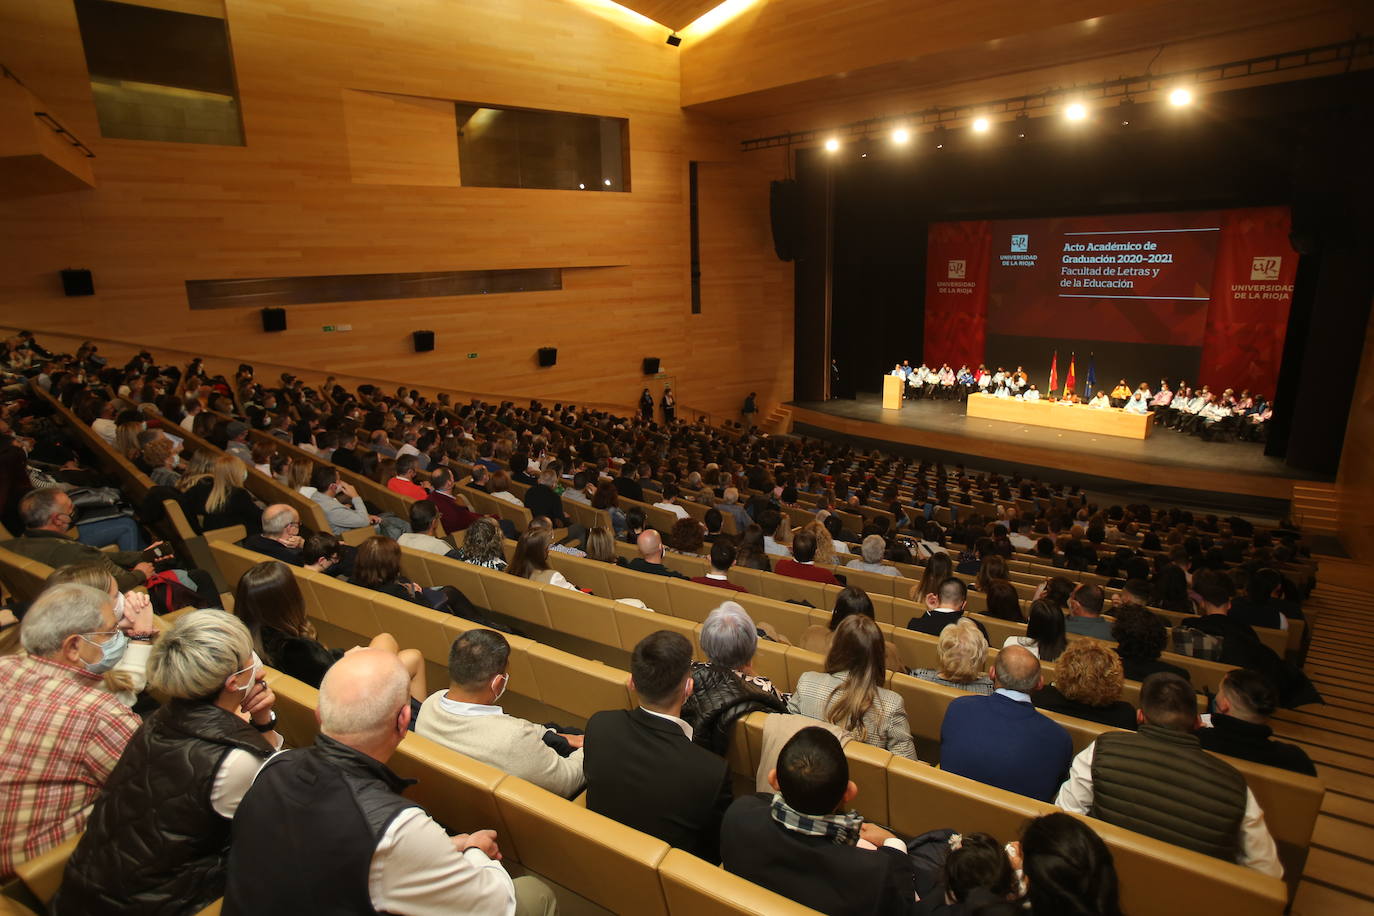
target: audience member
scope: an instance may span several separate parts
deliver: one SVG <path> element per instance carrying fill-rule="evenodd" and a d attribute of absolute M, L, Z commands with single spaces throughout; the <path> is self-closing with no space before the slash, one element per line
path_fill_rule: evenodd
<path fill-rule="evenodd" d="M 628 568 L 633 571 L 671 578 L 687 579 L 683 574 L 664 565 L 664 548 L 660 534 L 655 529 L 648 529 L 639 534 L 636 543 L 640 555 L 629 561 Z"/>
<path fill-rule="evenodd" d="M 886 565 L 881 562 L 886 551 L 886 542 L 881 535 L 874 534 L 865 537 L 861 545 L 861 557 L 845 564 L 846 568 L 856 569 L 881 575 L 892 576 L 899 576 L 900 572 L 895 566 Z"/>
<path fill-rule="evenodd" d="M 1202 748 L 1210 752 L 1252 761 L 1312 776 L 1318 775 L 1312 760 L 1301 747 L 1273 740 L 1273 731 L 1268 722 L 1278 705 L 1277 691 L 1261 674 L 1244 669 L 1234 669 L 1223 678 L 1214 702 L 1214 711 L 1209 718 L 1210 727 L 1198 729 L 1195 733 Z"/>
<path fill-rule="evenodd" d="M 1067 631 L 1072 634 L 1108 641 L 1112 640 L 1110 620 L 1102 616 L 1105 598 L 1103 589 L 1098 585 L 1082 584 L 1075 589 L 1068 601 L 1069 617 L 1066 623 Z"/>
<path fill-rule="evenodd" d="M 793 537 L 792 556 L 779 558 L 773 565 L 773 572 L 779 575 L 844 587 L 831 571 L 814 565 L 817 545 L 817 536 L 811 531 L 804 528 Z"/>
<path fill-rule="evenodd" d="M 440 556 L 454 556 L 456 552 L 452 545 L 438 537 L 441 529 L 441 524 L 436 504 L 430 501 L 417 501 L 410 504 L 409 519 L 411 531 L 401 534 L 397 539 L 398 546 L 413 549 Z"/>
<path fill-rule="evenodd" d="M 1024 828 L 1019 843 L 1014 845 L 1013 865 L 1022 869 L 1026 890 L 1025 900 L 1033 914 L 1064 914 L 1068 916 L 1123 916 L 1119 900 L 1119 886 L 1112 855 L 1106 845 L 1083 820 L 1061 813 L 1050 813 L 1029 821 Z"/>
<path fill-rule="evenodd" d="M 1133 730 L 1136 726 L 1136 709 L 1120 698 L 1124 684 L 1124 677 L 1120 660 L 1112 649 L 1092 640 L 1078 640 L 1071 644 L 1056 661 L 1055 682 L 1034 693 L 1031 699 L 1038 708 L 1118 728 Z"/>
<path fill-rule="evenodd" d="M 723 756 L 728 749 L 736 719 L 755 711 L 782 712 L 786 711 L 785 700 L 769 678 L 760 675 L 752 668 L 759 638 L 759 630 L 742 606 L 732 601 L 726 601 L 709 613 L 702 625 L 699 642 L 707 659 L 706 663 L 694 662 L 692 667 L 693 689 L 683 706 L 682 717 L 693 729 L 695 743 Z"/>
<path fill-rule="evenodd" d="M 473 521 L 466 530 L 464 539 L 456 554 L 456 558 L 464 562 L 504 572 L 508 567 L 504 555 L 504 545 L 500 529 L 492 519 L 485 517 L 479 517 Z"/>
<path fill-rule="evenodd" d="M 712 544 L 709 552 L 710 568 L 706 574 L 690 579 L 695 583 L 722 588 L 742 593 L 747 593 L 747 589 L 735 583 L 730 582 L 727 577 L 728 570 L 734 565 L 736 557 L 736 549 L 731 539 L 719 539 Z"/>
<path fill-rule="evenodd" d="M 15 553 L 53 568 L 88 564 L 100 566 L 115 578 L 121 591 L 127 591 L 144 584 L 154 573 L 154 567 L 146 553 L 139 551 L 103 551 L 75 540 L 69 533 L 76 525 L 77 511 L 68 494 L 54 487 L 29 491 L 20 501 L 19 510 L 25 529 L 22 536 L 5 541 L 0 546 Z"/>
<path fill-rule="evenodd" d="M 301 493 L 320 505 L 334 535 L 339 536 L 346 531 L 374 525 L 380 520 L 378 516 L 370 514 L 364 502 L 352 485 L 341 480 L 338 468 L 321 464 L 313 472 L 310 488 L 303 488 Z"/>
<path fill-rule="evenodd" d="M 961 618 L 943 629 L 938 639 L 939 669 L 917 669 L 911 672 L 917 678 L 975 694 L 991 694 L 995 686 L 986 671 L 988 645 L 986 639 L 971 619 Z"/>
<path fill-rule="evenodd" d="M 1158 615 L 1142 607 L 1128 606 L 1119 609 L 1112 628 L 1113 636 L 1117 643 L 1116 650 L 1122 664 L 1124 677 L 1131 680 L 1142 681 L 1152 673 L 1169 672 L 1189 681 L 1190 675 L 1187 669 L 1163 661 L 1159 658 L 1167 646 L 1168 632 L 1164 620 Z"/>
<path fill-rule="evenodd" d="M 305 542 L 300 533 L 299 516 L 295 509 L 285 504 L 272 504 L 264 509 L 261 516 L 261 529 L 259 533 L 247 536 L 240 544 L 245 548 L 295 566 L 301 566 L 301 550 Z"/>

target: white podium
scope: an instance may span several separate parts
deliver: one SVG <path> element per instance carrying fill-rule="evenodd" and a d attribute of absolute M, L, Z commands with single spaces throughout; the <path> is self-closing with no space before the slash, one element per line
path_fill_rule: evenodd
<path fill-rule="evenodd" d="M 903 406 L 904 378 L 888 374 L 883 377 L 883 395 L 882 408 L 887 409 L 899 409 Z"/>

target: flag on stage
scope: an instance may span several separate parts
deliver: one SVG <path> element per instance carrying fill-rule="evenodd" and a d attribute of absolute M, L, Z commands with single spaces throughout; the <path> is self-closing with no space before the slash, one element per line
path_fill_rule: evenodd
<path fill-rule="evenodd" d="M 1075 356 L 1072 352 L 1070 362 L 1067 372 L 1064 394 L 1065 397 L 1073 393 L 1076 387 L 1075 362 Z"/>
<path fill-rule="evenodd" d="M 1090 354 L 1090 363 L 1086 378 L 1084 398 L 1086 400 L 1091 398 L 1092 392 L 1096 385 L 1095 362 L 1095 354 Z"/>
<path fill-rule="evenodd" d="M 1049 384 L 1046 390 L 1049 397 L 1053 397 L 1054 392 L 1058 389 L 1057 351 L 1057 349 L 1053 353 L 1049 379 Z"/>

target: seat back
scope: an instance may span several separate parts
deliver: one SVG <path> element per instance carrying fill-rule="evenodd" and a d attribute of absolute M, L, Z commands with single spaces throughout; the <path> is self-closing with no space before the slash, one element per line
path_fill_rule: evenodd
<path fill-rule="evenodd" d="M 780 916 L 814 916 L 817 912 L 679 849 L 670 849 L 658 866 L 658 873 L 669 916 L 753 916 L 764 913 Z"/>

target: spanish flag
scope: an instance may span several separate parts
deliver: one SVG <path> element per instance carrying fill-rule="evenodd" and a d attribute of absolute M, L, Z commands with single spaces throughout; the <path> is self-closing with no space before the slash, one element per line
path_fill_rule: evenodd
<path fill-rule="evenodd" d="M 1075 361 L 1074 354 L 1071 353 L 1071 359 L 1067 373 L 1064 394 L 1066 398 L 1074 391 L 1076 386 L 1075 365 Z"/>

